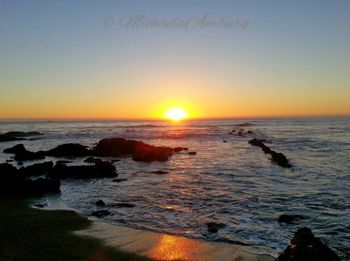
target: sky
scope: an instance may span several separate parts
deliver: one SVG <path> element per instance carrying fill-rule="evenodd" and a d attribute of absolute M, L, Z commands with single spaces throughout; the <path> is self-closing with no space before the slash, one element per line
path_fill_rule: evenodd
<path fill-rule="evenodd" d="M 197 1 L 193 0 L 163 1 L 142 0 L 114 1 L 101 0 L 67 1 L 34 1 L 0 0 L 0 119 L 23 119 L 138 118 L 162 118 L 166 110 L 175 106 L 184 108 L 191 118 L 207 118 L 318 115 L 350 115 L 350 1 L 303 0 L 235 0 Z"/>

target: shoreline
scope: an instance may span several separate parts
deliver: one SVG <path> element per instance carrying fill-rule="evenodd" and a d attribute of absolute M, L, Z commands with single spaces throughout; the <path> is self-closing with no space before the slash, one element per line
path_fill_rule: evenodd
<path fill-rule="evenodd" d="M 143 256 L 155 260 L 201 260 L 212 261 L 219 260 L 266 261 L 271 261 L 275 260 L 272 256 L 266 255 L 260 255 L 249 252 L 249 249 L 254 250 L 254 248 L 220 242 L 211 242 L 171 235 L 163 233 L 150 231 L 115 225 L 92 217 L 87 218 L 92 222 L 88 228 L 73 232 L 76 234 L 100 239 L 108 246 L 128 253 L 132 253 L 138 256 Z"/>

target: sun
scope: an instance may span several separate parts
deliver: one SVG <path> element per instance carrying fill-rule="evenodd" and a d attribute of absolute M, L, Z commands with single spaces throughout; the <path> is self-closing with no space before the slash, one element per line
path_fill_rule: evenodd
<path fill-rule="evenodd" d="M 169 108 L 165 113 L 165 117 L 168 119 L 175 121 L 179 121 L 184 119 L 188 117 L 188 114 L 184 108 L 178 107 L 172 107 L 174 108 Z"/>

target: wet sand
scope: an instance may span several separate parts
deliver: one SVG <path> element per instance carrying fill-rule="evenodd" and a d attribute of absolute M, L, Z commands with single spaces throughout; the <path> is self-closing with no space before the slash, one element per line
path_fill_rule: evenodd
<path fill-rule="evenodd" d="M 107 245 L 115 248 L 119 250 L 127 252 L 157 260 L 200 260 L 217 261 L 236 260 L 242 261 L 246 260 L 253 261 L 271 261 L 275 259 L 270 256 L 253 254 L 249 252 L 249 247 L 245 247 L 226 243 L 215 243 L 192 239 L 136 229 L 118 226 L 92 219 L 93 221 L 92 225 L 87 229 L 75 232 L 76 234 L 94 237 L 102 240 Z"/>

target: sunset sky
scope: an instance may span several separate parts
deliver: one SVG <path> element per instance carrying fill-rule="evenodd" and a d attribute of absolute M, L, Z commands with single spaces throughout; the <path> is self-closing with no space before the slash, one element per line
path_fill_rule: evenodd
<path fill-rule="evenodd" d="M 190 117 L 237 117 L 350 114 L 350 1 L 345 0 L 329 1 L 268 1 L 253 0 L 231 1 L 181 1 L 32 1 L 0 0 L 0 119 L 21 118 L 161 118 L 168 108 L 177 107 L 185 108 Z M 210 27 L 205 21 L 232 21 L 230 26 L 219 25 Z M 156 25 L 145 21 L 175 21 L 172 25 Z M 144 19 L 144 23 L 137 24 L 136 17 Z"/>

